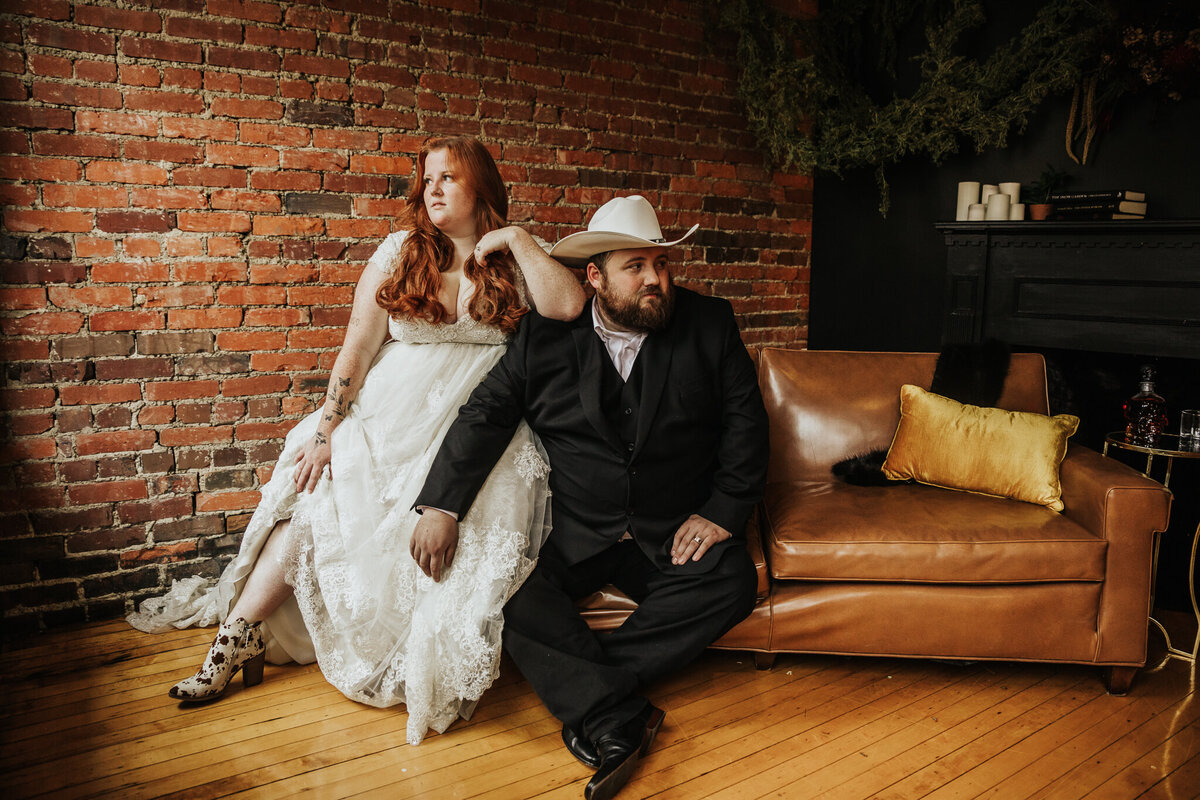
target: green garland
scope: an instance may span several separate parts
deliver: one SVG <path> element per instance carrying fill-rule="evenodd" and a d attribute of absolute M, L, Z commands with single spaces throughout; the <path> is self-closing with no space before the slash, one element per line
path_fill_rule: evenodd
<path fill-rule="evenodd" d="M 778 167 L 841 173 L 852 168 L 874 167 L 881 191 L 880 213 L 886 216 L 888 205 L 887 167 L 913 155 L 926 154 L 936 163 L 958 150 L 962 140 L 972 141 L 977 151 L 1005 147 L 1010 131 L 1023 132 L 1031 115 L 1048 95 L 1071 90 L 1080 76 L 1080 66 L 1095 46 L 1096 32 L 1105 12 L 1090 0 L 1049 0 L 1019 35 L 981 62 L 954 52 L 961 36 L 985 22 L 979 0 L 826 0 L 816 18 L 803 20 L 776 12 L 765 0 L 713 0 L 717 12 L 713 17 L 725 35 L 735 34 L 741 71 L 739 93 L 746 106 L 749 122 L 771 162 Z M 924 27 L 927 49 L 914 58 L 920 69 L 920 85 L 907 97 L 888 89 L 878 102 L 859 78 L 866 65 L 862 54 L 876 48 L 878 77 L 894 79 L 901 32 L 912 23 Z"/>

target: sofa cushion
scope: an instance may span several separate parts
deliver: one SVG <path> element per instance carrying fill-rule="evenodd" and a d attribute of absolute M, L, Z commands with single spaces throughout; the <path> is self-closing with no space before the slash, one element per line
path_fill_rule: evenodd
<path fill-rule="evenodd" d="M 1068 518 L 1042 506 L 928 486 L 857 487 L 837 482 L 769 482 L 760 519 L 760 531 L 773 578 L 782 579 L 940 583 L 1033 583 L 1063 581 L 1103 581 L 1107 543 Z"/>
<path fill-rule="evenodd" d="M 909 384 L 900 388 L 900 421 L 883 467 L 884 474 L 891 479 L 912 479 L 931 485 L 976 492 L 1040 504 L 1057 511 L 1063 510 L 1059 466 L 1067 451 L 1067 439 L 1078 429 L 1079 418 L 1071 415 L 1050 416 L 966 405 Z"/>

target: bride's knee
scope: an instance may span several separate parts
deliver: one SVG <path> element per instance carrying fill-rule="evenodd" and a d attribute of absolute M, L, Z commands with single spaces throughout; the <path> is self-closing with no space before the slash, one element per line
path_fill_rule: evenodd
<path fill-rule="evenodd" d="M 263 545 L 262 552 L 276 554 L 280 552 L 285 545 L 290 529 L 290 519 L 286 519 L 278 521 L 271 529 Z"/>

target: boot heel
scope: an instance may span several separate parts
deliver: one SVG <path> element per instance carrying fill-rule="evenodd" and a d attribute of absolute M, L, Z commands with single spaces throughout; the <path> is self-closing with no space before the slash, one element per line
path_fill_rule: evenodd
<path fill-rule="evenodd" d="M 244 663 L 242 668 L 243 682 L 243 686 L 247 688 L 258 685 L 262 682 L 264 669 L 265 657 L 265 653 L 260 653 Z"/>

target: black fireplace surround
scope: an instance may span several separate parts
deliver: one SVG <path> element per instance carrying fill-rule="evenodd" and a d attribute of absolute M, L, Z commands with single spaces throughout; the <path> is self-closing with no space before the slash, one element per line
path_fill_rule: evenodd
<path fill-rule="evenodd" d="M 947 246 L 947 267 L 944 342 L 971 342 L 995 339 L 1019 346 L 1080 350 L 1195 359 L 1200 357 L 1200 220 L 1130 220 L 1067 222 L 937 222 Z"/>

